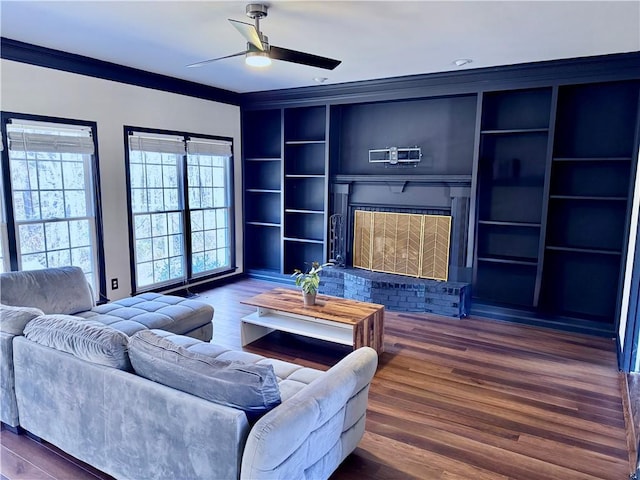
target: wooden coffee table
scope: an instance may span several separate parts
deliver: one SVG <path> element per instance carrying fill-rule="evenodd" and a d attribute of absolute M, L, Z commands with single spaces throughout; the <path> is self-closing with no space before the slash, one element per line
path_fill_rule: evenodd
<path fill-rule="evenodd" d="M 243 347 L 275 330 L 283 331 L 351 346 L 356 349 L 362 346 L 373 347 L 380 355 L 384 350 L 383 336 L 384 326 L 384 305 L 362 302 L 318 294 L 315 306 L 304 306 L 301 292 L 297 290 L 277 288 L 242 301 L 241 303 L 257 307 L 257 311 L 241 319 L 241 338 Z"/>

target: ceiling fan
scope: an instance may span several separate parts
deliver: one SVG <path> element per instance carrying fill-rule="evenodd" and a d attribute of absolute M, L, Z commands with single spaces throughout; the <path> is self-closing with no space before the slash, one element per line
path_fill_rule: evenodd
<path fill-rule="evenodd" d="M 247 41 L 247 47 L 245 51 L 240 52 L 229 55 L 187 65 L 187 67 L 199 67 L 223 59 L 244 55 L 246 63 L 252 66 L 263 67 L 271 64 L 271 60 L 280 60 L 330 70 L 335 69 L 342 61 L 270 45 L 267 36 L 260 31 L 260 19 L 267 17 L 268 6 L 263 4 L 248 4 L 246 8 L 246 15 L 255 20 L 255 25 L 231 19 L 228 19 L 231 23 Z"/>

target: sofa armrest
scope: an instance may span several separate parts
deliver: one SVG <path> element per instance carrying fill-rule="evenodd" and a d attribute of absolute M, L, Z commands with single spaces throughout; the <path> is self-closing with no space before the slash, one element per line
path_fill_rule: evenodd
<path fill-rule="evenodd" d="M 287 480 L 309 478 L 328 478 L 349 453 L 353 451 L 364 434 L 364 428 L 369 386 L 377 367 L 378 354 L 370 347 L 363 347 L 351 353 L 337 364 L 288 400 L 261 418 L 252 429 L 246 444 L 242 460 L 241 479 L 278 479 Z"/>
<path fill-rule="evenodd" d="M 0 332 L 0 420 L 11 427 L 15 427 L 19 426 L 19 422 L 18 409 L 15 396 L 15 381 L 13 363 L 13 340 L 16 335 L 5 332 Z"/>

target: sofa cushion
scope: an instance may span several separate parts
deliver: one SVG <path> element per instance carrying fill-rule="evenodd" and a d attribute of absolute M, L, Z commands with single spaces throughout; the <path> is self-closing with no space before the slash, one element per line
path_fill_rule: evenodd
<path fill-rule="evenodd" d="M 205 325 L 211 324 L 214 311 L 212 305 L 177 296 L 152 293 L 145 293 L 97 306 L 86 312 L 81 312 L 80 316 L 112 326 L 130 336 L 138 331 L 146 329 L 160 329 L 179 334 L 186 334 Z"/>
<path fill-rule="evenodd" d="M 197 352 L 193 352 L 148 329 L 136 333 L 130 338 L 129 353 L 133 368 L 137 374 L 154 381 L 220 404 L 243 410 L 251 422 L 281 403 L 277 379 L 272 366 L 266 365 L 244 364 L 219 360 Z"/>
<path fill-rule="evenodd" d="M 35 307 L 40 309 L 47 314 L 67 314 L 71 315 L 90 309 L 95 305 L 92 293 L 83 271 L 78 267 L 69 266 L 28 271 L 8 272 L 0 274 L 0 302 L 7 305 Z"/>
<path fill-rule="evenodd" d="M 253 353 L 233 349 L 214 343 L 205 342 L 189 337 L 155 329 L 155 333 L 185 348 L 190 351 L 206 355 L 212 358 L 229 362 L 237 362 L 248 364 L 268 365 L 272 366 L 277 378 L 282 402 L 284 402 L 324 373 L 320 370 L 266 357 Z"/>
<path fill-rule="evenodd" d="M 127 351 L 128 337 L 123 333 L 107 326 L 96 322 L 83 320 L 76 317 L 65 315 L 43 315 L 34 319 L 28 323 L 24 330 L 24 336 L 33 342 L 71 354 L 86 361 L 123 370 L 132 370 Z"/>
<path fill-rule="evenodd" d="M 31 307 L 26 307 L 12 306 L 0 304 L 0 331 L 14 335 L 22 335 L 24 329 L 28 322 L 36 317 L 44 314 L 43 310 Z"/>

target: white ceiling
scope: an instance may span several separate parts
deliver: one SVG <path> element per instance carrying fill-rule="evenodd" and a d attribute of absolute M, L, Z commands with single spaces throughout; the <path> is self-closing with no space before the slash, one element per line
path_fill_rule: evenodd
<path fill-rule="evenodd" d="M 261 22 L 261 29 L 273 45 L 343 60 L 342 64 L 332 71 L 277 61 L 270 67 L 260 70 L 246 66 L 242 57 L 226 59 L 198 68 L 185 68 L 187 64 L 239 52 L 245 48 L 245 41 L 226 19 L 230 18 L 251 22 L 245 14 L 246 1 L 55 1 L 1 0 L 0 5 L 0 32 L 3 37 L 73 53 L 238 92 L 247 92 L 316 85 L 313 77 L 327 77 L 326 84 L 567 58 L 636 51 L 640 51 L 640 1 L 269 1 L 269 16 Z M 456 67 L 452 61 L 462 58 L 473 59 L 470 65 Z"/>

